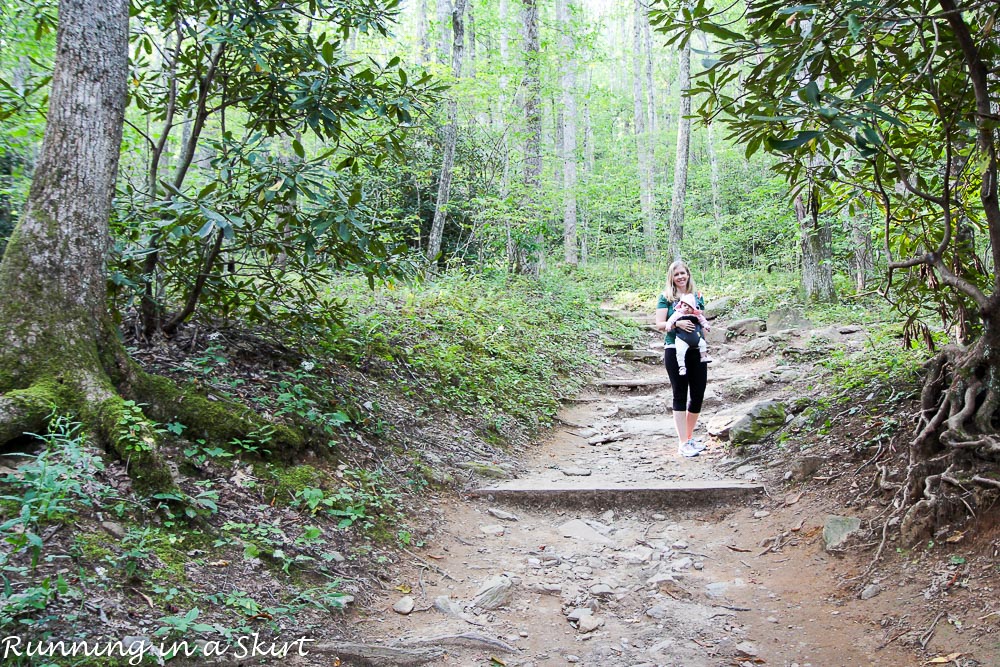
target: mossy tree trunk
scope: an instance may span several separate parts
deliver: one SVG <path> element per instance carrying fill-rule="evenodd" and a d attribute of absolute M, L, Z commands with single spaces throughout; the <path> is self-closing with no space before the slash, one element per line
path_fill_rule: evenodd
<path fill-rule="evenodd" d="M 86 431 L 128 463 L 130 475 L 140 491 L 149 492 L 171 488 L 174 482 L 159 449 L 155 431 L 136 406 L 125 399 L 148 404 L 147 410 L 154 419 L 181 418 L 195 432 L 234 437 L 255 429 L 254 420 L 241 412 L 180 391 L 172 382 L 145 374 L 127 355 L 107 310 L 106 263 L 110 242 L 108 225 L 121 145 L 128 72 L 128 0 L 60 0 L 55 66 L 46 129 L 25 212 L 13 233 L 0 267 L 0 402 L 0 444 L 43 429 L 52 410 L 71 413 L 83 422 Z M 301 444 L 301 438 L 281 430 L 276 445 Z"/>

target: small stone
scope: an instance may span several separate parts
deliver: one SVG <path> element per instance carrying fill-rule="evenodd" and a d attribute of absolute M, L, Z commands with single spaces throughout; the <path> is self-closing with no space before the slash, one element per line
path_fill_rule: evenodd
<path fill-rule="evenodd" d="M 397 601 L 392 607 L 395 612 L 401 615 L 409 615 L 413 610 L 415 606 L 415 600 L 410 596 L 404 596 Z"/>
<path fill-rule="evenodd" d="M 693 565 L 693 559 L 689 557 L 683 557 L 683 558 L 673 561 L 670 566 L 674 571 L 680 571 L 685 570 L 689 568 Z"/>
<path fill-rule="evenodd" d="M 760 510 L 753 513 L 753 518 L 758 519 L 764 518 L 772 514 L 766 510 Z"/>
<path fill-rule="evenodd" d="M 693 564 L 693 568 L 700 571 L 704 569 L 704 562 L 700 561 L 695 561 Z"/>
<path fill-rule="evenodd" d="M 480 531 L 487 535 L 499 536 L 503 536 L 505 534 L 505 530 L 504 526 L 497 524 L 480 526 Z"/>
<path fill-rule="evenodd" d="M 872 584 L 868 586 L 861 592 L 860 597 L 861 600 L 868 600 L 875 597 L 881 593 L 881 587 L 877 584 Z"/>
<path fill-rule="evenodd" d="M 567 476 L 589 476 L 593 473 L 590 469 L 578 467 L 568 467 L 566 468 L 562 468 L 560 469 L 563 474 Z"/>
<path fill-rule="evenodd" d="M 776 624 L 779 622 L 777 618 L 773 616 L 768 616 L 766 619 L 767 622 Z"/>
<path fill-rule="evenodd" d="M 527 638 L 529 635 L 529 633 L 525 631 L 521 630 L 523 631 L 519 631 L 518 636 L 522 638 Z"/>
<path fill-rule="evenodd" d="M 519 517 L 516 515 L 497 508 L 489 508 L 487 511 L 490 515 L 498 519 L 508 521 L 518 521 Z"/>
<path fill-rule="evenodd" d="M 655 521 L 662 521 L 666 520 L 666 516 L 662 514 L 656 513 L 654 513 L 651 518 Z"/>
<path fill-rule="evenodd" d="M 592 632 L 600 627 L 605 623 L 604 619 L 592 615 L 581 617 L 578 623 L 578 631 L 583 634 Z"/>
<path fill-rule="evenodd" d="M 594 611 L 587 607 L 580 607 L 574 609 L 567 614 L 567 620 L 579 622 L 583 617 L 592 615 Z"/>
<path fill-rule="evenodd" d="M 673 549 L 680 551 L 686 550 L 689 546 L 687 542 L 682 540 L 678 540 L 671 545 Z"/>
<path fill-rule="evenodd" d="M 611 596 L 614 594 L 614 590 L 610 586 L 606 584 L 596 584 L 590 588 L 590 593 L 595 596 L 600 597 L 604 596 L 605 597 Z"/>
<path fill-rule="evenodd" d="M 572 654 L 568 654 L 564 656 L 565 660 L 569 663 L 575 663 L 579 662 L 580 658 L 580 657 Z"/>
<path fill-rule="evenodd" d="M 120 540 L 124 538 L 126 534 L 124 527 L 119 523 L 111 521 L 105 521 L 100 524 L 102 528 L 113 537 Z"/>

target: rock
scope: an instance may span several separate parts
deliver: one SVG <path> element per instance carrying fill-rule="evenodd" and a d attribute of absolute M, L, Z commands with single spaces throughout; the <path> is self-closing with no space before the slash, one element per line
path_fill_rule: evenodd
<path fill-rule="evenodd" d="M 680 551 L 687 550 L 689 546 L 687 542 L 683 540 L 676 540 L 671 546 L 672 549 Z"/>
<path fill-rule="evenodd" d="M 590 587 L 590 593 L 595 596 L 600 597 L 609 597 L 613 595 L 614 591 L 609 585 L 605 584 L 596 584 Z"/>
<path fill-rule="evenodd" d="M 770 511 L 766 510 L 760 510 L 753 513 L 753 518 L 758 519 L 764 518 L 771 515 Z"/>
<path fill-rule="evenodd" d="M 487 511 L 490 515 L 498 519 L 508 521 L 518 521 L 519 519 L 517 515 L 507 512 L 497 508 L 489 508 Z"/>
<path fill-rule="evenodd" d="M 712 320 L 729 312 L 735 305 L 735 299 L 727 296 L 712 301 L 706 304 L 704 311 L 706 319 Z"/>
<path fill-rule="evenodd" d="M 842 326 L 837 329 L 838 333 L 843 335 L 847 335 L 863 331 L 863 327 L 856 325 L 845 325 L 847 326 Z"/>
<path fill-rule="evenodd" d="M 789 306 L 784 306 L 773 311 L 767 316 L 766 326 L 768 331 L 778 331 L 784 329 L 797 328 L 808 329 L 813 327 L 813 323 L 806 319 L 801 309 Z"/>
<path fill-rule="evenodd" d="M 761 375 L 753 375 L 751 376 L 738 376 L 726 381 L 719 386 L 720 393 L 735 398 L 743 398 L 749 396 L 758 392 L 765 388 L 766 383 Z"/>
<path fill-rule="evenodd" d="M 569 663 L 577 663 L 580 661 L 580 657 L 573 654 L 565 654 L 564 659 Z"/>
<path fill-rule="evenodd" d="M 628 564 L 639 565 L 649 562 L 652 558 L 653 554 L 653 550 L 648 547 L 640 545 L 632 550 L 624 554 L 623 558 Z"/>
<path fill-rule="evenodd" d="M 792 465 L 790 472 L 793 480 L 800 481 L 807 479 L 816 473 L 827 461 L 826 457 L 815 455 L 807 455 L 798 458 Z"/>
<path fill-rule="evenodd" d="M 563 474 L 567 476 L 589 476 L 593 473 L 590 469 L 577 467 L 567 467 L 560 469 Z"/>
<path fill-rule="evenodd" d="M 593 610 L 588 607 L 580 607 L 574 609 L 567 614 L 567 620 L 574 622 L 579 622 L 582 618 L 593 615 Z"/>
<path fill-rule="evenodd" d="M 480 531 L 487 535 L 500 536 L 505 535 L 505 527 L 501 525 L 497 524 L 488 525 L 480 526 Z"/>
<path fill-rule="evenodd" d="M 860 597 L 861 600 L 868 600 L 875 597 L 881 593 L 881 587 L 877 584 L 870 584 L 861 592 Z"/>
<path fill-rule="evenodd" d="M 415 600 L 410 596 L 404 596 L 395 603 L 392 608 L 396 613 L 403 615 L 409 615 L 413 610 L 415 606 Z"/>
<path fill-rule="evenodd" d="M 601 534 L 583 521 L 578 519 L 574 519 L 561 525 L 559 528 L 560 532 L 563 536 L 568 538 L 608 545 L 612 544 L 613 541 Z"/>
<path fill-rule="evenodd" d="M 742 657 L 754 658 L 758 655 L 758 651 L 755 645 L 749 642 L 742 642 L 736 645 L 735 650 Z"/>
<path fill-rule="evenodd" d="M 542 594 L 555 595 L 561 594 L 562 590 L 561 584 L 551 583 L 546 583 L 542 582 L 531 586 L 530 590 L 534 592 Z"/>
<path fill-rule="evenodd" d="M 857 518 L 832 515 L 827 517 L 823 529 L 823 535 L 826 551 L 834 551 L 841 548 L 852 534 L 858 531 L 861 525 L 861 520 Z"/>
<path fill-rule="evenodd" d="M 672 570 L 677 571 L 681 571 L 685 570 L 689 568 L 693 565 L 693 558 L 685 556 L 672 562 L 670 566 Z"/>
<path fill-rule="evenodd" d="M 119 523 L 111 521 L 105 521 L 101 523 L 101 527 L 110 535 L 120 540 L 124 538 L 126 534 L 124 527 Z"/>
<path fill-rule="evenodd" d="M 773 341 L 766 337 L 759 337 L 752 340 L 745 345 L 743 349 L 743 354 L 755 358 L 765 356 L 775 349 L 775 345 Z"/>
<path fill-rule="evenodd" d="M 604 619 L 591 615 L 582 617 L 579 621 L 577 628 L 579 632 L 584 634 L 592 632 L 605 624 Z"/>
<path fill-rule="evenodd" d="M 465 616 L 461 605 L 457 602 L 451 600 L 449 596 L 444 595 L 435 598 L 434 605 L 434 609 L 442 613 L 460 618 L 464 618 Z"/>
<path fill-rule="evenodd" d="M 500 479 L 509 479 L 511 475 L 509 471 L 498 465 L 490 463 L 475 461 L 456 462 L 456 467 L 463 469 L 470 470 L 476 474 L 486 477 Z"/>
<path fill-rule="evenodd" d="M 742 335 L 744 336 L 759 333 L 765 330 L 765 322 L 758 318 L 747 318 L 729 323 L 725 330 L 726 339 L 732 339 Z"/>
<path fill-rule="evenodd" d="M 514 582 L 506 575 L 497 575 L 484 582 L 470 604 L 473 609 L 484 610 L 491 610 L 504 606 L 510 602 L 513 594 Z"/>
<path fill-rule="evenodd" d="M 779 401 L 765 401 L 755 405 L 750 412 L 730 428 L 729 437 L 731 443 L 738 446 L 759 442 L 783 426 L 785 422 L 786 411 L 783 403 Z"/>
<path fill-rule="evenodd" d="M 614 519 L 615 515 L 614 510 L 606 510 L 600 517 L 601 521 L 605 524 L 610 524 Z"/>

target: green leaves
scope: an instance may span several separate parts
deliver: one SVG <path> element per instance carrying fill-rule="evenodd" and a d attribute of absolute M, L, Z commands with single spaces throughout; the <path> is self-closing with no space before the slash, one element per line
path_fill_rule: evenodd
<path fill-rule="evenodd" d="M 791 152 L 813 140 L 822 136 L 824 132 L 811 130 L 809 131 L 800 131 L 794 138 L 786 140 L 779 140 L 769 136 L 765 141 L 766 145 L 770 150 L 784 152 Z"/>

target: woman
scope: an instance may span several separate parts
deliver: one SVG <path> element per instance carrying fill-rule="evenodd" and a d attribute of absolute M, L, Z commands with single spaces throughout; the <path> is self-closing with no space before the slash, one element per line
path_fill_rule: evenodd
<path fill-rule="evenodd" d="M 691 331 L 696 327 L 690 320 L 678 319 L 673 329 L 667 330 L 667 320 L 672 316 L 675 305 L 683 295 L 693 294 L 700 310 L 704 309 L 704 300 L 696 291 L 689 269 L 682 261 L 678 260 L 670 265 L 665 289 L 659 298 L 655 316 L 655 328 L 665 332 L 665 348 L 664 361 L 671 383 L 673 395 L 673 416 L 678 439 L 678 449 L 681 456 L 695 457 L 704 449 L 704 445 L 692 437 L 699 417 L 707 383 L 707 364 L 701 361 L 697 348 L 689 348 L 685 357 L 687 372 L 684 376 L 680 374 L 675 344 L 676 330 Z"/>

